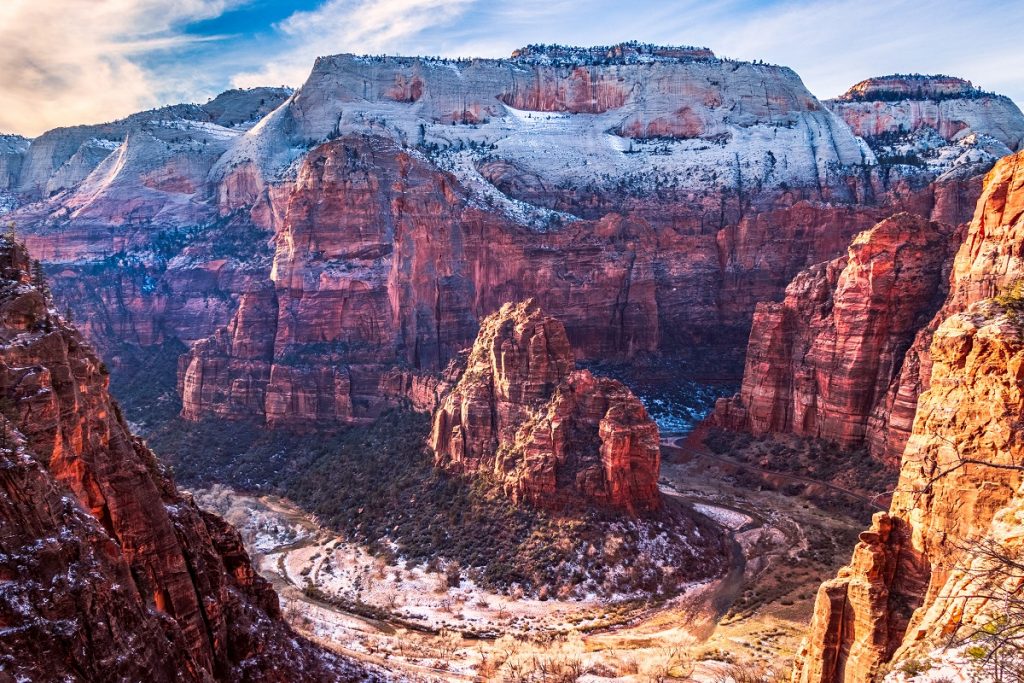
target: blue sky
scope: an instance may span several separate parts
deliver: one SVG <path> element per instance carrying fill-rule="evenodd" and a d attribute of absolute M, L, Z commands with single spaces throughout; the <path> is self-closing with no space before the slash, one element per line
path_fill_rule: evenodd
<path fill-rule="evenodd" d="M 229 86 L 301 85 L 316 56 L 341 52 L 498 57 L 528 43 L 609 44 L 626 40 L 703 45 L 724 56 L 783 64 L 795 68 L 814 95 L 833 97 L 861 78 L 895 72 L 945 73 L 960 76 L 1024 102 L 1024 42 L 1018 34 L 1024 23 L 1024 1 L 985 3 L 948 0 L 871 2 L 863 0 L 595 0 L 587 2 L 560 0 L 291 0 L 2 0 L 0 10 L 0 131 L 34 135 L 53 126 L 109 120 L 143 108 L 179 101 L 203 101 Z"/>

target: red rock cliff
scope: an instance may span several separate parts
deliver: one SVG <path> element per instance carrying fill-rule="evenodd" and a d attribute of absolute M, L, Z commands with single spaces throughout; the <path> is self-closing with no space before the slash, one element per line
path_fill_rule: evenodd
<path fill-rule="evenodd" d="M 777 299 L 799 270 L 843 253 L 853 235 L 900 210 L 953 225 L 968 220 L 976 184 L 958 177 L 931 182 L 960 156 L 951 156 L 942 168 L 874 166 L 874 154 L 814 98 L 789 68 L 720 60 L 702 50 L 623 45 L 603 48 L 530 48 L 511 60 L 448 61 L 344 55 L 319 59 L 303 89 L 249 129 L 217 108 L 171 108 L 119 121 L 117 137 L 96 137 L 106 153 L 95 165 L 79 165 L 59 193 L 14 215 L 31 249 L 47 263 L 58 297 L 114 366 L 139 354 L 113 354 L 119 344 L 196 346 L 181 368 L 185 415 L 249 416 L 273 423 L 372 419 L 381 404 L 380 377 L 395 367 L 437 372 L 475 337 L 478 321 L 506 302 L 536 295 L 546 310 L 564 322 L 573 346 L 582 357 L 623 359 L 639 353 L 659 353 L 737 370 L 756 302 Z M 76 149 L 101 130 L 43 135 L 30 163 L 42 181 Z M 967 150 L 973 162 L 955 166 L 965 176 L 989 161 Z"/>
<path fill-rule="evenodd" d="M 1001 160 L 986 179 L 985 191 L 964 243 L 957 255 L 950 294 L 930 344 L 929 388 L 919 398 L 911 435 L 903 455 L 900 480 L 888 514 L 879 514 L 854 551 L 852 563 L 820 588 L 809 635 L 803 646 L 794 679 L 800 683 L 864 683 L 876 680 L 883 665 L 943 644 L 958 624 L 983 625 L 994 607 L 972 589 L 977 578 L 970 568 L 984 561 L 967 541 L 989 540 L 1010 548 L 1020 548 L 1019 522 L 1024 511 L 1024 449 L 1018 423 L 1024 408 L 1024 347 L 1017 295 L 984 298 L 1013 288 L 1024 275 L 1024 262 L 1021 258 L 1024 223 L 1024 153 Z"/>
<path fill-rule="evenodd" d="M 829 439 L 847 447 L 861 445 L 868 435 L 870 415 L 885 397 L 918 330 L 927 323 L 942 302 L 944 270 L 953 241 L 945 227 L 909 214 L 899 214 L 856 236 L 846 255 L 804 270 L 787 288 L 783 303 L 760 303 L 755 312 L 741 390 L 735 398 L 719 400 L 714 419 L 723 426 L 756 434 L 783 432 Z"/>
<path fill-rule="evenodd" d="M 195 346 L 180 367 L 184 414 L 192 419 L 207 414 L 264 419 L 275 424 L 316 420 L 350 421 L 374 417 L 381 403 L 380 377 L 396 365 L 427 372 L 441 370 L 458 350 L 472 344 L 480 320 L 508 301 L 535 295 L 543 308 L 563 321 L 575 350 L 585 358 L 627 357 L 644 351 L 689 356 L 698 348 L 734 356 L 756 301 L 774 297 L 803 266 L 834 256 L 858 230 L 866 229 L 893 208 L 833 206 L 786 197 L 762 198 L 763 208 L 728 228 L 706 228 L 704 199 L 655 204 L 624 196 L 620 212 L 599 213 L 600 218 L 568 221 L 551 230 L 519 223 L 503 211 L 482 205 L 463 181 L 385 137 L 352 134 L 317 146 L 300 165 L 295 183 L 282 183 L 273 194 L 274 214 L 280 217 L 273 266 L 262 283 L 252 283 L 230 325 Z M 962 220 L 961 195 L 974 196 L 970 183 L 951 182 L 894 197 L 897 207 L 943 219 Z M 713 198 L 715 220 L 721 219 L 719 201 Z"/>
<path fill-rule="evenodd" d="M 255 573 L 236 531 L 220 519 L 199 510 L 188 496 L 178 492 L 146 445 L 129 432 L 107 390 L 108 372 L 81 337 L 52 312 L 22 246 L 0 239 L 0 518 L 4 532 L 0 536 L 0 670 L 25 680 L 289 681 L 345 679 L 347 669 L 293 634 L 281 620 L 277 598 L 269 584 Z"/>
<path fill-rule="evenodd" d="M 656 510 L 660 505 L 658 486 L 660 459 L 657 428 L 637 398 L 620 382 L 593 376 L 589 371 L 577 369 L 563 324 L 543 314 L 532 300 L 518 304 L 507 304 L 484 321 L 459 381 L 435 411 L 430 442 L 438 464 L 460 472 L 479 472 L 494 479 L 510 498 L 553 509 L 569 505 L 598 505 L 634 513 Z"/>

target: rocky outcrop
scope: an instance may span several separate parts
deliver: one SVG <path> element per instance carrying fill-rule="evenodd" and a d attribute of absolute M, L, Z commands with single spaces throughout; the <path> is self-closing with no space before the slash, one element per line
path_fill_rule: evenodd
<path fill-rule="evenodd" d="M 17 135 L 0 134 L 0 192 L 10 191 L 17 183 L 24 157 L 30 144 L 30 140 Z"/>
<path fill-rule="evenodd" d="M 761 303 L 755 311 L 742 387 L 736 397 L 719 400 L 714 419 L 722 426 L 759 435 L 782 432 L 828 439 L 848 448 L 863 444 L 868 434 L 868 419 L 886 395 L 904 360 L 904 354 L 918 332 L 943 304 L 945 266 L 956 243 L 941 225 L 909 214 L 897 214 L 855 237 L 846 255 L 812 267 L 800 273 L 787 288 L 783 303 Z"/>
<path fill-rule="evenodd" d="M 970 544 L 985 541 L 1020 543 L 1019 535 L 1004 523 L 1024 509 L 1024 471 L 1018 468 L 1024 455 L 1012 423 L 1024 408 L 1024 388 L 1017 368 L 1024 360 L 1020 323 L 998 306 L 986 301 L 947 319 L 936 331 L 931 348 L 933 362 L 930 388 L 921 396 L 913 431 L 904 456 L 900 479 L 889 514 L 879 513 L 871 530 L 863 534 L 849 566 L 820 588 L 810 634 L 803 647 L 797 682 L 860 683 L 876 680 L 883 664 L 939 646 L 961 625 L 980 626 L 993 616 L 982 594 L 967 589 L 977 577 L 970 566 L 985 559 L 971 556 Z"/>
<path fill-rule="evenodd" d="M 978 90 L 969 81 L 945 76 L 898 75 L 869 79 L 858 83 L 843 95 L 825 104 L 856 133 L 865 139 L 882 165 L 899 167 L 901 173 L 927 170 L 938 175 L 946 174 L 983 173 L 998 159 L 1024 146 L 1024 115 L 1010 98 Z"/>
<path fill-rule="evenodd" d="M 935 329 L 949 315 L 963 310 L 972 304 L 1012 288 L 1024 274 L 1019 245 L 1023 237 L 1016 219 L 1024 210 L 1024 176 L 1021 155 L 1017 154 L 1001 161 L 986 178 L 972 223 L 965 231 L 964 247 L 957 251 L 951 268 L 949 294 L 942 308 L 928 324 L 920 330 L 907 354 L 899 376 L 891 386 L 885 400 L 877 404 L 869 420 L 868 442 L 874 456 L 897 465 L 911 433 L 919 394 L 928 387 L 931 369 L 930 346 Z"/>
<path fill-rule="evenodd" d="M 658 487 L 660 456 L 657 428 L 638 399 L 619 381 L 595 377 L 588 371 L 575 369 L 575 361 L 564 326 L 555 319 L 544 315 L 532 300 L 517 304 L 508 304 L 484 320 L 461 377 L 435 411 L 429 444 L 438 465 L 458 472 L 477 473 L 494 481 L 512 499 L 551 509 L 597 506 L 627 511 L 632 514 L 657 510 L 660 506 Z"/>
<path fill-rule="evenodd" d="M 1023 276 L 1020 232 L 1024 224 L 1024 153 L 1000 161 L 987 178 L 983 197 L 954 265 L 950 293 L 930 342 L 927 389 L 919 398 L 912 432 L 904 451 L 899 482 L 888 515 L 880 515 L 855 549 L 852 564 L 820 589 L 809 635 L 803 646 L 794 680 L 804 683 L 858 683 L 877 680 L 882 666 L 942 644 L 961 625 L 981 627 L 999 607 L 972 589 L 980 579 L 973 569 L 987 561 L 977 550 L 988 541 L 1011 549 L 1020 548 L 1019 522 L 1024 506 L 1024 450 L 1019 437 L 1019 416 L 1024 409 L 1024 386 L 1019 369 L 1024 362 L 1018 281 Z"/>
<path fill-rule="evenodd" d="M 887 76 L 868 78 L 852 86 L 848 91 L 835 99 L 840 102 L 880 102 L 889 101 L 962 99 L 982 96 L 986 94 L 973 86 L 971 82 L 964 79 L 942 75 L 895 74 Z"/>
<path fill-rule="evenodd" d="M 950 141 L 974 133 L 983 133 L 1006 145 L 1011 151 L 1019 150 L 1024 138 L 1024 116 L 1016 105 L 1007 97 L 981 91 L 965 80 L 944 76 L 890 76 L 869 79 L 855 85 L 842 96 L 827 102 L 828 107 L 843 119 L 858 136 L 869 138 L 890 134 L 907 134 L 926 127 L 933 129 L 943 138 Z"/>
<path fill-rule="evenodd" d="M 255 87 L 243 89 L 233 89 L 222 92 L 201 106 L 210 118 L 210 122 L 223 127 L 236 128 L 253 125 L 279 106 L 293 94 L 293 89 L 284 87 Z"/>
<path fill-rule="evenodd" d="M 963 310 L 975 302 L 1004 293 L 1018 283 L 1024 275 L 1024 223 L 1021 219 L 1024 214 L 1024 154 L 1020 153 L 1000 161 L 985 178 L 985 182 L 972 223 L 965 238 L 963 247 L 958 251 L 953 267 L 950 297 L 946 307 L 947 311 Z"/>
<path fill-rule="evenodd" d="M 30 264 L 23 246 L 0 239 L 0 497 L 0 620 L 4 635 L 0 642 L 0 667 L 14 679 L 61 680 L 273 681 L 354 679 L 359 672 L 297 637 L 282 621 L 276 596 L 268 583 L 256 574 L 235 530 L 218 518 L 199 510 L 189 496 L 179 493 L 143 441 L 130 433 L 108 391 L 108 371 L 78 334 L 53 312 L 38 275 L 29 276 Z"/>

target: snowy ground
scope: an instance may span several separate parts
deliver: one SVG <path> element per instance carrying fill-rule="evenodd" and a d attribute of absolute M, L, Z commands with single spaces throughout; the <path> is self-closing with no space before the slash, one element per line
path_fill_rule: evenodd
<path fill-rule="evenodd" d="M 948 650 L 936 650 L 930 653 L 928 657 L 918 659 L 912 658 L 896 665 L 894 671 L 885 677 L 884 683 L 989 683 L 994 681 L 993 677 L 980 670 L 977 661 L 970 658 L 961 648 Z"/>
<path fill-rule="evenodd" d="M 12 194 L 2 190 L 0 190 L 0 216 L 11 211 L 18 207 L 18 199 Z"/>
<path fill-rule="evenodd" d="M 747 562 L 720 580 L 692 586 L 680 597 L 652 608 L 633 603 L 614 604 L 591 598 L 576 600 L 542 600 L 497 594 L 480 588 L 464 576 L 450 582 L 444 567 L 407 566 L 400 560 L 390 565 L 325 529 L 284 501 L 246 496 L 220 487 L 195 492 L 198 503 L 218 512 L 239 527 L 261 573 L 272 581 L 283 600 L 286 617 L 301 631 L 338 652 L 400 671 L 407 680 L 462 680 L 501 679 L 521 673 L 565 667 L 586 671 L 585 681 L 662 681 L 668 672 L 697 681 L 715 681 L 736 662 L 749 662 L 760 668 L 784 668 L 802 636 L 818 583 L 829 567 L 805 574 L 796 569 L 823 537 L 838 538 L 840 528 L 859 526 L 822 513 L 802 501 L 771 492 L 752 492 L 730 486 L 717 472 L 702 472 L 690 465 L 667 464 L 663 469 L 663 492 L 681 499 L 732 531 Z M 845 561 L 849 549 L 837 554 Z"/>

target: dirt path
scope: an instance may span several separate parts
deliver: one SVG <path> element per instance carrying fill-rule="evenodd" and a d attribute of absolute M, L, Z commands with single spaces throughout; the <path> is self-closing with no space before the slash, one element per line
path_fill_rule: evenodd
<path fill-rule="evenodd" d="M 509 635 L 495 642 L 458 638 L 459 626 L 444 626 L 456 639 L 455 650 L 439 656 L 442 637 L 406 630 L 399 625 L 357 614 L 303 592 L 305 561 L 311 578 L 316 579 L 323 562 L 311 557 L 315 547 L 336 548 L 312 518 L 286 502 L 269 497 L 255 499 L 235 494 L 233 500 L 251 499 L 286 527 L 299 526 L 300 537 L 283 533 L 279 543 L 263 548 L 262 573 L 273 583 L 286 606 L 295 606 L 291 617 L 302 632 L 343 655 L 398 671 L 417 681 L 474 680 L 473 674 L 484 660 L 492 662 L 513 645 L 517 650 L 515 657 L 527 664 L 559 653 L 621 673 L 628 670 L 626 662 L 652 663 L 670 651 L 698 653 L 717 647 L 731 652 L 741 646 L 750 649 L 746 656 L 754 656 L 768 628 L 778 629 L 778 617 L 730 617 L 723 629 L 723 619 L 751 589 L 759 589 L 765 572 L 790 572 L 784 556 L 801 541 L 794 533 L 806 519 L 813 523 L 819 513 L 814 510 L 805 513 L 794 505 L 780 516 L 768 502 L 783 494 L 772 491 L 747 491 L 724 485 L 715 471 L 705 477 L 699 464 L 691 476 L 674 465 L 663 473 L 662 493 L 684 504 L 706 506 L 699 509 L 727 529 L 732 537 L 733 562 L 725 577 L 695 586 L 682 595 L 663 604 L 639 609 L 618 622 L 592 630 L 577 629 L 576 607 L 552 621 L 541 622 L 527 607 L 521 612 L 527 623 L 501 616 L 499 631 Z M 663 446 L 697 458 L 705 458 L 783 479 L 818 485 L 866 502 L 863 496 L 824 482 L 767 471 L 679 444 L 679 435 L 663 438 Z M 803 615 L 796 621 L 782 623 L 792 633 L 781 652 L 792 652 Z M 472 610 L 472 602 L 460 608 Z"/>

